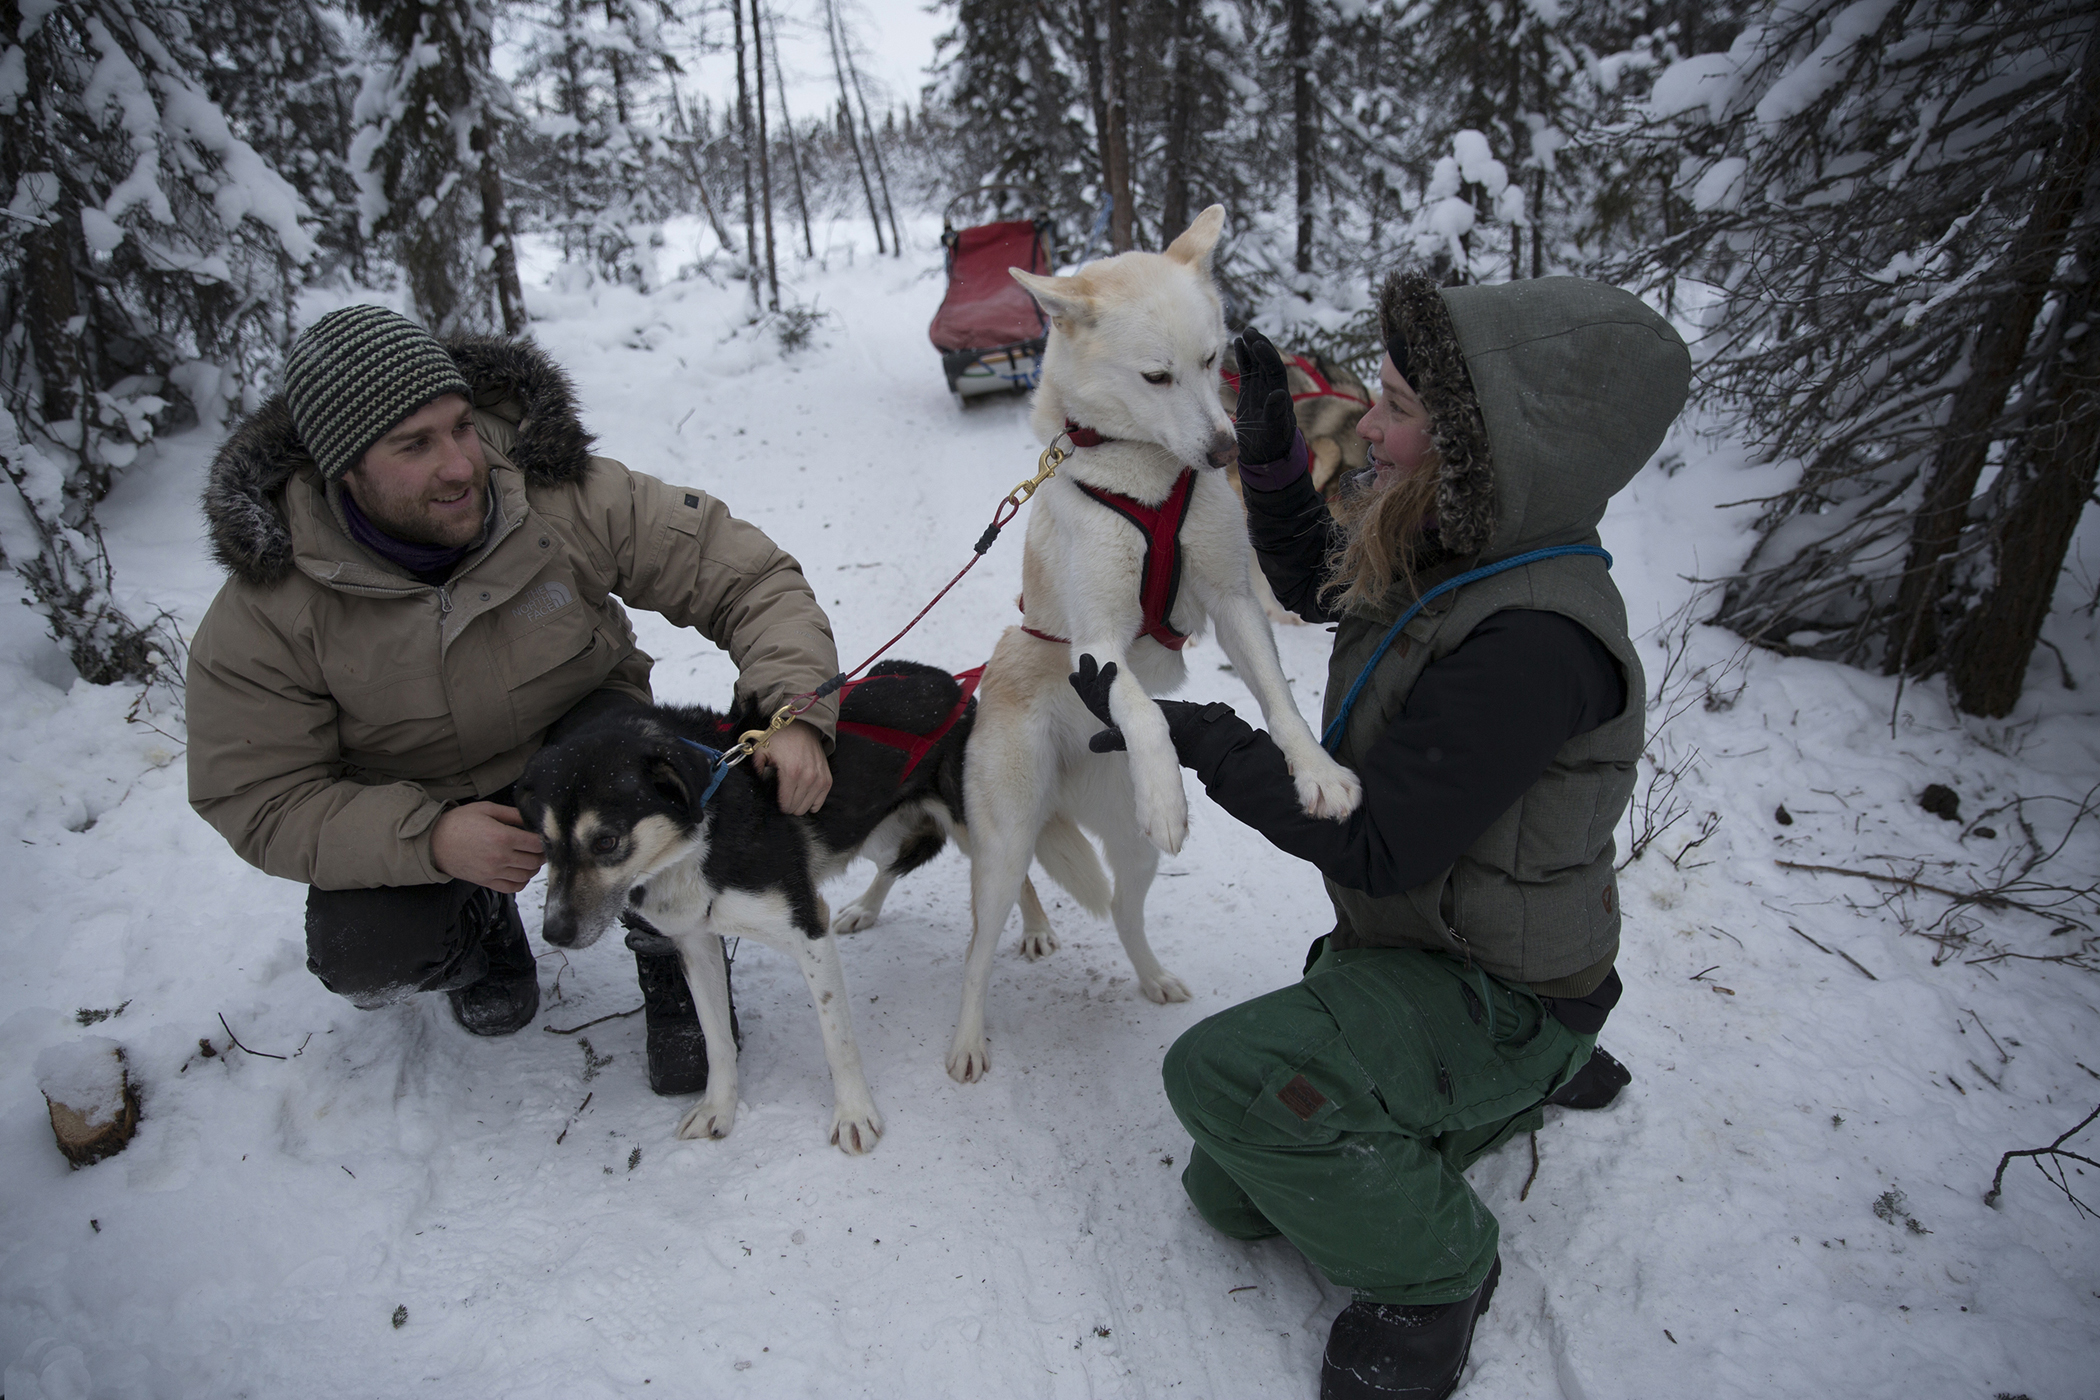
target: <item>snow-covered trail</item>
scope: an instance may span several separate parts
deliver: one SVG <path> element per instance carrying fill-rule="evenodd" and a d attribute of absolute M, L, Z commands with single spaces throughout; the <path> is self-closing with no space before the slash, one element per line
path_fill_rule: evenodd
<path fill-rule="evenodd" d="M 879 926 L 843 944 L 856 1030 L 888 1133 L 863 1160 L 827 1146 L 829 1079 L 801 979 L 783 958 L 747 945 L 735 967 L 744 1042 L 742 1114 L 726 1142 L 676 1142 L 679 1107 L 645 1088 L 639 1017 L 552 1034 L 637 1005 L 631 958 L 615 942 L 543 959 L 540 1025 L 494 1044 L 457 1032 L 440 1000 L 366 1015 L 326 993 L 304 969 L 300 890 L 245 868 L 184 804 L 179 720 L 126 724 L 134 694 L 73 685 L 29 613 L 5 609 L 0 641 L 0 1394 L 39 1396 L 1312 1396 L 1328 1320 L 1344 1301 L 1285 1244 L 1238 1245 L 1205 1229 L 1177 1185 L 1187 1143 L 1160 1093 L 1159 1056 L 1194 1021 L 1289 979 L 1328 917 L 1318 881 L 1194 795 L 1191 840 L 1152 892 L 1152 943 L 1196 998 L 1165 1008 L 1140 998 L 1110 928 L 1053 899 L 1063 950 L 1035 965 L 1001 954 L 990 1009 L 992 1077 L 965 1088 L 942 1072 L 968 932 L 966 867 L 951 853 L 899 885 Z M 1890 739 L 1891 681 L 1760 655 L 1701 692 L 1656 743 L 1667 763 L 1698 751 L 1683 783 L 1691 813 L 1625 873 L 1627 997 L 1604 1037 L 1637 1079 L 1610 1111 L 1549 1115 L 1536 1166 L 1521 1140 L 1472 1173 L 1504 1225 L 1505 1281 L 1479 1334 L 1465 1396 L 1808 1395 L 2058 1399 L 2090 1394 L 2100 1352 L 2100 1278 L 2089 1222 L 2021 1163 L 1997 1211 L 1980 1202 L 2000 1151 L 2046 1143 L 2100 1100 L 2095 974 L 2060 964 L 1966 957 L 2070 952 L 2083 936 L 2022 915 L 1980 914 L 1973 948 L 1934 967 L 1930 899 L 1884 909 L 1870 883 L 1779 868 L 1774 858 L 1859 869 L 1876 853 L 1978 861 L 2004 846 L 1917 808 L 1926 782 L 1952 784 L 1968 819 L 2015 794 L 2079 795 L 2100 775 L 2092 686 L 2068 693 L 2042 665 L 2015 726 L 1962 725 L 1932 690 L 1912 688 Z M 941 291 L 937 250 L 810 275 L 796 293 L 830 313 L 811 348 L 789 357 L 738 321 L 736 288 L 535 292 L 536 334 L 575 375 L 602 452 L 720 494 L 803 560 L 852 662 L 897 628 L 964 560 L 994 501 L 1035 462 L 1019 400 L 955 407 L 922 332 Z M 1760 478 L 1695 444 L 1686 470 L 1643 474 L 1604 526 L 1638 629 L 1740 556 L 1742 515 L 1709 507 L 1761 493 Z M 125 485 L 107 517 L 122 585 L 193 626 L 216 587 L 193 502 L 212 440 L 193 435 Z M 54 1150 L 30 1068 L 41 1048 L 84 1033 L 77 1012 L 123 1008 L 91 1029 L 123 1043 L 146 1104 L 140 1136 L 119 1158 L 73 1173 Z M 957 669 L 982 659 L 1014 613 L 1020 541 L 1013 533 L 898 650 Z M 665 698 L 725 697 L 732 670 L 696 636 L 638 618 Z M 1317 714 L 1327 634 L 1291 627 L 1279 639 L 1302 705 Z M 2050 631 L 2080 678 L 2100 675 L 2090 618 L 2062 613 Z M 1191 653 L 1192 694 L 1252 704 L 1208 644 Z M 1679 673 L 1728 661 L 1731 639 L 1695 628 Z M 2100 848 L 2085 830 L 2056 868 L 2100 869 Z M 1710 810 L 1714 835 L 1672 864 Z"/>

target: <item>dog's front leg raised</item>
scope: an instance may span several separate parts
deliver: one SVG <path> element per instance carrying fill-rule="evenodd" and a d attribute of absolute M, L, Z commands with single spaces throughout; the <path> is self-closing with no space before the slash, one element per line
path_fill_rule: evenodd
<path fill-rule="evenodd" d="M 737 1050 L 732 1031 L 727 967 L 721 937 L 703 928 L 699 931 L 672 934 L 696 1008 L 705 1041 L 708 1064 L 707 1086 L 699 1103 L 683 1115 L 676 1133 L 680 1139 L 725 1138 L 733 1126 L 738 1100 Z"/>
<path fill-rule="evenodd" d="M 1255 695 L 1269 733 L 1284 754 L 1294 776 L 1301 807 L 1308 815 L 1340 820 L 1351 814 L 1362 800 L 1360 779 L 1323 749 L 1298 710 L 1281 667 L 1274 637 L 1251 593 L 1227 593 L 1207 601 L 1218 641 L 1244 682 Z"/>
<path fill-rule="evenodd" d="M 801 968 L 817 1014 L 833 1082 L 835 1103 L 830 1142 L 848 1154 L 857 1155 L 873 1150 L 885 1125 L 873 1102 L 851 1026 L 846 985 L 834 937 L 827 931 L 815 937 L 797 936 L 792 945 L 797 964 Z"/>
<path fill-rule="evenodd" d="M 1188 814 L 1179 761 L 1163 713 L 1131 671 L 1122 645 L 1098 637 L 1073 641 L 1072 656 L 1092 654 L 1105 666 L 1114 662 L 1118 671 L 1110 693 L 1110 714 L 1124 737 L 1135 795 L 1135 814 L 1140 831 L 1150 843 L 1168 854 L 1178 853 L 1187 837 Z"/>

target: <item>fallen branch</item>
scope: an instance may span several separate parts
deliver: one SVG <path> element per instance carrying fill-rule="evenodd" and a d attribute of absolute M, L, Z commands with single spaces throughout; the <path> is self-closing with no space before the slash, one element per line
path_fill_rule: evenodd
<path fill-rule="evenodd" d="M 232 1044 L 252 1056 L 275 1059 L 282 1061 L 290 1058 L 289 1056 L 254 1051 L 241 1042 L 231 1030 L 223 1013 L 217 1013 L 223 1028 L 226 1032 Z"/>
<path fill-rule="evenodd" d="M 2092 1112 L 2046 1147 L 2008 1151 L 2002 1155 L 1991 1188 L 1984 1197 L 1985 1204 L 1995 1207 L 2002 1194 L 2002 1179 L 2007 1166 L 2014 1157 L 2028 1157 L 2036 1159 L 2038 1170 L 2064 1193 L 2081 1215 L 2099 1215 L 2070 1191 L 2059 1160 L 2058 1175 L 2052 1177 L 2040 1159 L 2046 1156 L 2069 1160 L 2100 1168 L 2100 1162 L 2080 1154 L 2063 1151 L 2062 1144 L 2082 1131 L 2100 1117 L 2100 1105 L 2096 1105 Z"/>
<path fill-rule="evenodd" d="M 1775 864 L 1783 868 L 1811 873 L 1824 873 L 1857 878 L 1910 890 L 1938 894 L 1951 900 L 1956 905 L 1976 905 L 1991 909 L 2015 909 L 2044 918 L 2059 919 L 2065 917 L 2058 909 L 2035 905 L 2009 897 L 1998 888 L 1963 891 L 1935 885 L 1910 877 L 1839 867 L 1779 860 Z M 2086 892 L 2060 886 L 2065 894 L 2075 898 Z"/>
<path fill-rule="evenodd" d="M 1539 1172 L 1540 1162 L 1536 1131 L 1529 1135 L 1531 1159 L 1530 1172 L 1520 1192 L 1520 1203 L 1526 1200 Z"/>
<path fill-rule="evenodd" d="M 1842 949 L 1833 949 L 1822 944 L 1795 926 L 1789 925 L 1789 929 L 1824 953 L 1841 957 L 1870 980 L 1879 981 L 1878 977 Z"/>
<path fill-rule="evenodd" d="M 610 1020 L 630 1017 L 643 1011 L 646 1007 L 639 1005 L 631 1009 L 602 1016 L 576 1026 L 567 1028 L 543 1027 L 548 1033 L 563 1035 L 575 1034 L 583 1030 Z"/>

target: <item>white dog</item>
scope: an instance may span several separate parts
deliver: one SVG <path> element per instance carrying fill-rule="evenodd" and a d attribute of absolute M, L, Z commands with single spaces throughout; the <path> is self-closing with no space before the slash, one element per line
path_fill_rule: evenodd
<path fill-rule="evenodd" d="M 1212 206 L 1162 254 L 1132 252 L 1098 262 L 1067 278 L 1012 272 L 1052 320 L 1031 422 L 1045 444 L 1070 430 L 1080 447 L 1037 494 L 1025 536 L 1023 626 L 1006 629 L 985 671 L 963 774 L 972 845 L 973 926 L 961 1012 L 946 1067 L 955 1080 L 972 1083 L 989 1068 L 983 1016 L 994 951 L 1046 822 L 1072 820 L 1100 837 L 1114 881 L 1111 916 L 1146 997 L 1162 1003 L 1188 999 L 1188 989 L 1160 965 L 1147 944 L 1142 914 L 1160 851 L 1178 852 L 1187 834 L 1187 804 L 1166 721 L 1149 696 L 1174 690 L 1186 677 L 1179 646 L 1209 620 L 1227 657 L 1258 700 L 1269 731 L 1288 759 L 1305 812 L 1342 820 L 1362 795 L 1358 779 L 1324 752 L 1294 705 L 1264 613 L 1250 586 L 1252 556 L 1242 507 L 1221 472 L 1236 456 L 1234 428 L 1218 402 L 1219 362 L 1227 336 L 1209 263 L 1224 222 L 1223 206 Z M 1066 682 L 1082 652 L 1119 668 L 1109 705 L 1128 753 L 1091 754 L 1087 740 L 1102 727 Z M 1023 954 L 1032 959 L 1057 946 L 1047 928 L 1024 931 Z"/>

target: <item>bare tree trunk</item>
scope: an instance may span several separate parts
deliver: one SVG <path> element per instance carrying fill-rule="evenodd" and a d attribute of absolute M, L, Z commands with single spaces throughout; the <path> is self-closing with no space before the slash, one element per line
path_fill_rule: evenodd
<path fill-rule="evenodd" d="M 2100 460 L 2100 289 L 2100 220 L 2089 213 L 2077 257 L 2079 278 L 2065 297 L 2058 317 L 2061 326 L 2084 326 L 2087 332 L 2050 359 L 2046 378 L 2036 392 L 2026 431 L 2005 464 L 2024 479 L 2016 498 L 1996 524 L 1993 543 L 1994 580 L 1982 599 L 1963 617 L 1949 645 L 1949 677 L 1962 711 L 1991 718 L 2006 716 L 2020 697 L 2029 660 L 2051 606 L 2068 549 L 2087 502 L 2093 497 Z"/>
<path fill-rule="evenodd" d="M 747 82 L 742 0 L 732 0 L 733 35 L 736 52 L 736 67 L 738 102 L 738 127 L 745 216 L 746 276 L 751 290 L 754 312 L 762 304 L 758 283 L 759 261 L 756 225 L 756 199 L 752 181 L 751 138 L 751 114 Z"/>
<path fill-rule="evenodd" d="M 1110 229 L 1112 251 L 1121 253 L 1134 247 L 1133 230 L 1134 222 L 1125 94 L 1128 48 L 1125 0 L 1106 0 L 1107 46 L 1103 67 L 1105 86 L 1107 177 L 1112 206 Z"/>
<path fill-rule="evenodd" d="M 1166 65 L 1171 77 L 1168 118 L 1163 156 L 1164 176 L 1161 240 L 1169 240 L 1187 227 L 1190 220 L 1190 179 L 1188 165 L 1189 136 L 1193 118 L 1193 85 L 1190 79 L 1188 47 L 1192 28 L 1192 15 L 1198 0 L 1176 0 L 1173 12 L 1169 54 Z"/>
<path fill-rule="evenodd" d="M 470 148 L 477 154 L 482 242 L 490 254 L 490 267 L 505 333 L 513 337 L 525 333 L 529 320 L 524 304 L 516 259 L 514 235 L 506 204 L 500 168 L 487 122 L 475 127 L 470 135 Z"/>
<path fill-rule="evenodd" d="M 726 249 L 734 249 L 734 239 L 723 223 L 709 194 L 697 147 L 700 137 L 696 122 L 688 122 L 685 111 L 679 104 L 674 83 L 673 90 L 673 107 L 677 114 L 676 127 L 684 138 L 678 143 L 687 165 L 692 182 L 702 204 L 704 214 L 722 246 Z"/>
<path fill-rule="evenodd" d="M 1075 10 L 1078 18 L 1080 50 L 1087 88 L 1095 120 L 1096 150 L 1101 190 L 1113 207 L 1110 143 L 1111 119 L 1107 100 L 1101 39 L 1092 0 L 1075 0 Z"/>
<path fill-rule="evenodd" d="M 826 8 L 828 33 L 839 91 L 839 109 L 841 121 L 856 163 L 875 234 L 879 255 L 887 252 L 879 211 L 853 120 L 835 0 L 827 0 Z"/>
<path fill-rule="evenodd" d="M 765 242 L 765 261 L 768 286 L 768 309 L 779 310 L 779 296 L 770 175 L 770 161 L 766 106 L 765 61 L 759 0 L 752 0 L 752 34 L 758 119 L 757 128 L 758 136 L 757 147 L 762 201 Z"/>
<path fill-rule="evenodd" d="M 843 17 L 838 13 L 837 0 L 830 0 L 834 20 L 837 26 L 839 50 L 843 53 L 854 93 L 859 102 L 862 122 L 868 142 L 869 158 L 875 169 L 890 230 L 890 253 L 901 257 L 901 242 L 894 215 L 880 143 L 870 118 L 863 88 L 852 54 L 850 40 L 844 28 Z"/>
<path fill-rule="evenodd" d="M 1302 275 L 1312 271 L 1314 234 L 1313 185 L 1315 153 L 1313 98 L 1310 71 L 1313 25 L 1310 0 L 1288 0 L 1287 54 L 1293 80 L 1293 121 L 1296 185 L 1295 193 L 1297 220 L 1295 270 Z"/>
<path fill-rule="evenodd" d="M 1978 330 L 1969 375 L 1953 397 L 1946 428 L 1913 529 L 1884 662 L 1885 673 L 1930 670 L 1942 659 L 1937 610 L 1946 586 L 1947 559 L 1957 545 L 2000 418 L 2027 359 L 2028 346 L 2100 144 L 2100 29 L 2096 29 L 2083 57 L 2076 91 L 2068 98 L 2064 131 L 2005 266 L 2011 283 Z"/>
<path fill-rule="evenodd" d="M 804 231 L 806 257 L 815 258 L 811 221 L 807 202 L 803 173 L 799 157 L 799 146 L 786 101 L 786 84 L 780 62 L 777 29 L 768 17 L 767 22 L 772 38 L 772 49 L 779 108 L 789 151 L 798 210 Z"/>

